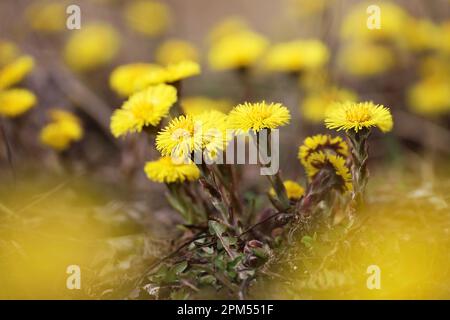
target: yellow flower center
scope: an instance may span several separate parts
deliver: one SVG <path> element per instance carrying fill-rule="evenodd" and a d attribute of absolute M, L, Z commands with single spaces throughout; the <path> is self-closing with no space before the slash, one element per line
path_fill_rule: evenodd
<path fill-rule="evenodd" d="M 346 118 L 349 122 L 358 123 L 369 121 L 371 117 L 369 110 L 366 108 L 359 108 L 355 109 L 350 109 L 346 111 Z"/>

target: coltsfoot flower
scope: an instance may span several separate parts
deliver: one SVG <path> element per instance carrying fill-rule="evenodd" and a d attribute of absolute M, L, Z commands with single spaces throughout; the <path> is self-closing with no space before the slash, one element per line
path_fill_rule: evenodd
<path fill-rule="evenodd" d="M 154 1 L 138 0 L 136 1 L 130 1 L 127 5 L 124 12 L 126 22 L 130 28 L 147 36 L 154 37 L 159 35 L 166 31 L 166 29 L 170 26 L 171 20 L 171 14 L 168 6 L 164 2 Z"/>
<path fill-rule="evenodd" d="M 146 63 L 135 63 L 131 64 L 128 64 L 117 67 L 111 74 L 110 79 L 110 87 L 120 95 L 123 96 L 129 96 L 136 92 L 144 89 L 152 85 L 157 85 L 166 82 L 167 78 L 167 71 L 159 65 Z"/>
<path fill-rule="evenodd" d="M 166 69 L 167 75 L 167 82 L 172 83 L 180 80 L 186 78 L 200 74 L 200 66 L 197 62 L 186 60 L 176 63 L 169 64 Z"/>
<path fill-rule="evenodd" d="M 165 156 L 167 157 L 162 157 L 158 160 L 149 162 L 146 163 L 144 170 L 148 178 L 152 181 L 160 183 L 180 183 L 186 181 L 193 181 L 198 179 L 200 175 L 200 171 L 194 163 L 180 163 L 174 162 L 171 157 Z"/>
<path fill-rule="evenodd" d="M 252 130 L 257 132 L 263 129 L 274 129 L 289 123 L 291 117 L 288 109 L 280 103 L 267 103 L 263 101 L 258 103 L 246 103 L 236 106 L 230 113 L 228 117 L 228 125 L 230 129 L 246 132 Z"/>
<path fill-rule="evenodd" d="M 160 123 L 161 119 L 167 116 L 170 109 L 177 99 L 177 94 L 176 89 L 172 86 L 164 84 L 161 84 L 156 86 L 150 87 L 134 94 L 124 103 L 122 107 L 114 112 L 111 118 L 111 123 L 110 125 L 112 134 L 116 137 L 119 137 L 128 133 L 141 132 L 144 127 L 149 126 L 156 126 Z"/>
<path fill-rule="evenodd" d="M 41 130 L 39 138 L 42 144 L 46 145 L 58 151 L 64 151 L 74 142 L 81 140 L 84 133 L 80 119 L 70 112 L 58 109 L 54 109 L 49 112 L 50 117 L 52 121 Z"/>
<path fill-rule="evenodd" d="M 290 180 L 285 180 L 283 184 L 286 190 L 287 195 L 290 200 L 297 200 L 301 198 L 304 195 L 305 191 L 303 187 L 299 184 L 294 181 Z M 276 197 L 276 192 L 272 187 L 269 192 L 272 197 Z"/>
<path fill-rule="evenodd" d="M 393 126 L 393 120 L 389 109 L 381 105 L 376 105 L 372 102 L 364 102 L 356 103 L 346 102 L 344 103 L 338 104 L 332 107 L 325 118 L 326 127 L 330 129 L 335 129 L 338 131 L 343 130 L 347 131 L 352 130 L 356 132 L 373 127 L 378 127 L 383 132 L 387 132 L 391 130 Z"/>
<path fill-rule="evenodd" d="M 40 32 L 51 33 L 62 31 L 65 29 L 67 16 L 66 15 L 66 6 L 68 5 L 63 2 L 55 1 L 48 2 L 47 0 L 43 2 L 36 2 L 27 7 L 26 14 L 27 21 L 28 21 L 31 28 L 35 30 Z"/>
<path fill-rule="evenodd" d="M 171 39 L 162 43 L 157 49 L 155 55 L 156 62 L 162 65 L 167 65 L 181 62 L 187 60 L 198 62 L 199 58 L 199 54 L 197 48 L 192 44 L 190 42 L 178 39 Z"/>
<path fill-rule="evenodd" d="M 311 137 L 307 137 L 304 142 L 302 146 L 299 147 L 298 157 L 302 164 L 306 168 L 309 164 L 311 155 L 317 152 L 322 152 L 326 154 L 334 154 L 346 158 L 349 154 L 348 147 L 341 137 L 332 137 L 329 135 L 318 134 Z"/>
<path fill-rule="evenodd" d="M 417 113 L 425 115 L 434 116 L 444 114 L 450 112 L 450 79 L 440 76 L 428 76 L 416 83 L 408 89 L 408 103 L 411 109 Z"/>
<path fill-rule="evenodd" d="M 21 56 L 11 62 L 0 69 L 0 90 L 10 87 L 22 81 L 30 72 L 34 66 L 34 59 L 30 56 Z"/>
<path fill-rule="evenodd" d="M 273 71 L 294 72 L 319 68 L 325 65 L 329 58 L 329 51 L 325 44 L 318 40 L 298 40 L 289 42 L 276 44 L 268 51 L 265 61 L 265 67 L 269 70 Z"/>
<path fill-rule="evenodd" d="M 7 89 L 9 90 L 0 91 L 0 115 L 8 117 L 16 117 L 21 115 L 30 109 L 35 106 L 37 99 L 35 95 L 31 91 L 24 89 Z"/>
<path fill-rule="evenodd" d="M 309 180 L 312 181 L 317 174 L 322 170 L 327 169 L 332 169 L 337 177 L 340 181 L 339 186 L 344 190 L 350 191 L 353 189 L 352 180 L 352 176 L 349 170 L 346 165 L 346 161 L 343 157 L 333 154 L 326 153 L 322 152 L 316 152 L 311 155 L 309 159 L 308 164 L 305 168 L 307 175 Z"/>

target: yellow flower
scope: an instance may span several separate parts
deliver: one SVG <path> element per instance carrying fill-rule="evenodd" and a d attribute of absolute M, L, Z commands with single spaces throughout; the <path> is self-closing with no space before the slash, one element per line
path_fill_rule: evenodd
<path fill-rule="evenodd" d="M 326 117 L 325 122 L 327 128 L 332 129 L 337 129 L 337 131 L 344 130 L 346 131 L 353 130 L 357 132 L 365 128 L 369 129 L 374 126 L 378 127 L 383 132 L 387 132 L 391 130 L 393 126 L 393 120 L 389 109 L 381 105 L 376 105 L 372 102 L 362 102 L 358 103 L 346 102 L 337 105 L 331 108 Z"/>
<path fill-rule="evenodd" d="M 169 157 L 162 157 L 158 160 L 149 162 L 146 163 L 144 170 L 150 180 L 155 182 L 162 183 L 178 183 L 186 181 L 193 181 L 198 179 L 200 175 L 199 169 L 197 167 L 194 163 L 179 163 L 175 162 Z"/>
<path fill-rule="evenodd" d="M 213 43 L 224 37 L 240 32 L 245 31 L 250 29 L 247 23 L 239 17 L 233 16 L 222 21 L 216 25 L 212 28 L 208 35 L 208 42 Z"/>
<path fill-rule="evenodd" d="M 439 38 L 440 40 L 438 44 L 438 49 L 442 52 L 446 54 L 450 54 L 450 20 L 446 19 L 448 20 L 445 21 L 441 24 L 439 30 L 440 28 L 439 34 L 440 34 Z"/>
<path fill-rule="evenodd" d="M 156 147 L 158 151 L 160 151 L 163 156 L 170 156 L 178 158 L 190 158 L 192 152 L 201 150 L 202 146 L 201 136 L 195 133 L 195 122 L 193 116 L 184 116 L 182 115 L 170 121 L 168 125 L 157 134 L 156 141 Z"/>
<path fill-rule="evenodd" d="M 31 92 L 25 89 L 9 89 L 4 91 L 0 91 L 0 115 L 8 117 L 16 117 L 24 113 L 33 107 L 36 103 L 36 96 Z"/>
<path fill-rule="evenodd" d="M 32 29 L 43 32 L 56 32 L 64 30 L 66 23 L 67 16 L 66 15 L 66 5 L 64 3 L 52 1 L 51 2 L 45 1 L 47 2 L 40 2 L 34 3 L 27 8 L 26 13 L 26 17 Z"/>
<path fill-rule="evenodd" d="M 316 69 L 325 65 L 329 58 L 329 51 L 325 44 L 318 40 L 297 40 L 289 42 L 276 44 L 268 51 L 265 61 L 265 67 L 269 70 L 273 71 L 294 72 L 305 70 Z"/>
<path fill-rule="evenodd" d="M 187 60 L 198 62 L 199 58 L 199 54 L 197 48 L 189 42 L 181 40 L 175 39 L 164 41 L 157 49 L 155 54 L 156 62 L 162 65 L 167 65 L 181 62 Z"/>
<path fill-rule="evenodd" d="M 154 1 L 139 0 L 137 1 L 133 1 L 126 6 L 125 11 L 125 18 L 130 28 L 147 36 L 153 37 L 162 34 L 169 26 L 171 22 L 170 10 L 168 6 L 162 2 Z"/>
<path fill-rule="evenodd" d="M 209 52 L 209 63 L 212 69 L 218 70 L 235 69 L 248 67 L 254 64 L 262 55 L 268 44 L 267 40 L 260 35 L 248 30 L 244 30 L 238 32 L 225 35 L 213 42 Z"/>
<path fill-rule="evenodd" d="M 290 180 L 287 180 L 283 183 L 286 190 L 288 198 L 291 200 L 296 200 L 300 199 L 303 195 L 305 191 L 303 187 L 294 181 Z M 269 191 L 269 192 L 272 197 L 276 197 L 276 195 L 275 191 L 272 187 Z"/>
<path fill-rule="evenodd" d="M 326 8 L 332 4 L 333 4 L 334 0 L 316 0 L 312 1 L 308 0 L 289 0 L 288 14 L 293 14 L 297 17 L 301 17 L 300 18 L 313 16 L 313 17 L 321 12 Z"/>
<path fill-rule="evenodd" d="M 122 136 L 127 133 L 141 132 L 143 128 L 150 125 L 153 126 L 157 126 L 162 118 L 166 117 L 171 107 L 177 101 L 177 93 L 175 88 L 169 85 L 161 84 L 156 86 L 150 87 L 134 94 L 126 101 L 120 109 L 115 110 L 111 118 L 111 123 L 110 125 L 112 134 L 116 137 Z"/>
<path fill-rule="evenodd" d="M 69 147 L 71 143 L 81 140 L 84 135 L 80 120 L 72 113 L 62 110 L 55 109 L 50 111 L 50 117 L 52 121 L 43 128 L 42 129 L 39 136 L 41 143 L 50 147 L 58 151 L 64 151 Z"/>
<path fill-rule="evenodd" d="M 167 73 L 167 82 L 172 83 L 180 80 L 186 78 L 196 75 L 200 74 L 200 67 L 198 63 L 192 61 L 186 60 L 187 61 L 182 61 L 177 63 L 169 64 L 166 69 Z"/>
<path fill-rule="evenodd" d="M 94 23 L 96 24 L 83 25 L 83 26 L 80 30 L 74 31 L 66 44 L 64 51 L 65 62 L 74 70 L 79 71 L 89 71 L 105 65 L 112 61 L 119 49 L 120 43 L 119 35 L 113 27 L 107 24 Z"/>
<path fill-rule="evenodd" d="M 385 46 L 374 44 L 361 42 L 357 42 L 345 47 L 339 52 L 338 61 L 343 70 L 349 74 L 357 76 L 372 76 L 384 73 L 393 67 L 395 61 L 393 53 L 391 49 Z"/>
<path fill-rule="evenodd" d="M 344 158 L 345 158 L 349 155 L 348 148 L 347 144 L 343 141 L 341 137 L 332 137 L 329 135 L 318 134 L 311 137 L 307 137 L 304 142 L 302 146 L 299 147 L 298 157 L 304 167 L 307 167 L 310 160 L 311 155 L 318 152 L 322 152 L 326 154 L 335 154 Z"/>
<path fill-rule="evenodd" d="M 214 99 L 202 96 L 195 96 L 183 98 L 181 102 L 181 106 L 185 114 L 193 115 L 197 115 L 206 111 L 210 110 L 214 110 L 226 113 L 230 111 L 233 106 L 231 101 L 227 99 Z"/>
<path fill-rule="evenodd" d="M 426 19 L 410 19 L 408 26 L 405 30 L 405 38 L 407 47 L 413 50 L 418 51 L 433 49 L 437 49 L 439 45 L 442 40 L 439 26 L 435 24 L 431 21 Z"/>
<path fill-rule="evenodd" d="M 246 103 L 236 106 L 230 113 L 228 117 L 228 125 L 230 129 L 246 132 L 250 130 L 257 132 L 263 129 L 274 129 L 280 126 L 283 126 L 289 123 L 291 117 L 288 109 L 280 103 L 273 103 L 267 104 L 265 101 L 257 103 Z"/>
<path fill-rule="evenodd" d="M 371 23 L 370 16 L 367 12 L 367 8 L 374 3 L 369 2 L 365 2 L 355 5 L 344 19 L 341 30 L 341 35 L 343 39 L 364 40 L 397 40 L 403 38 L 405 30 L 408 28 L 408 23 L 410 18 L 406 12 L 399 6 L 391 2 L 381 1 L 377 1 L 376 5 L 380 7 L 380 28 L 368 28 L 368 23 Z"/>
<path fill-rule="evenodd" d="M 450 111 L 450 77 L 428 76 L 413 85 L 408 91 L 408 103 L 412 110 L 420 114 L 429 115 L 437 115 L 444 114 Z"/>
<path fill-rule="evenodd" d="M 34 67 L 34 59 L 30 56 L 21 56 L 10 63 L 0 69 L 0 90 L 7 88 L 18 83 L 23 80 Z"/>
<path fill-rule="evenodd" d="M 357 94 L 351 90 L 337 88 L 335 87 L 330 87 L 328 88 L 324 88 L 318 91 L 310 93 L 302 100 L 301 104 L 300 111 L 304 118 L 312 122 L 318 123 L 324 120 L 326 112 L 333 104 L 337 102 L 352 101 L 352 102 L 357 100 Z"/>
<path fill-rule="evenodd" d="M 141 63 L 136 63 L 132 64 L 128 64 L 117 67 L 111 74 L 110 79 L 110 85 L 112 89 L 122 96 L 128 96 L 149 86 L 164 83 L 167 79 L 167 71 L 162 67 L 155 64 Z"/>
<path fill-rule="evenodd" d="M 312 154 L 305 168 L 309 181 L 312 181 L 318 172 L 323 169 L 333 169 L 337 177 L 341 179 L 341 186 L 343 190 L 347 190 L 349 191 L 353 189 L 352 184 L 352 178 L 351 174 L 345 164 L 345 160 L 343 157 L 333 154 L 326 153 L 322 152 L 317 152 Z"/>
<path fill-rule="evenodd" d="M 4 40 L 0 40 L 0 67 L 2 67 L 7 64 L 11 62 L 16 58 L 19 56 L 20 52 L 19 48 L 12 42 Z"/>

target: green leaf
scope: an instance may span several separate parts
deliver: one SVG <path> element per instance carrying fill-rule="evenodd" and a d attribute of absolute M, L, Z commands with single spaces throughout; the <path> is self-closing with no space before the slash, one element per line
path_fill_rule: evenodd
<path fill-rule="evenodd" d="M 212 220 L 211 219 L 208 223 L 209 229 L 210 234 L 220 236 L 227 230 L 226 226 L 216 221 Z"/>

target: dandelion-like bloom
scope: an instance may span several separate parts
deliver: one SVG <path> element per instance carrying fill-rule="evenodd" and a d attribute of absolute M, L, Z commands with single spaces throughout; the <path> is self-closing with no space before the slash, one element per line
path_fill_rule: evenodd
<path fill-rule="evenodd" d="M 168 65 L 166 69 L 167 75 L 167 82 L 172 83 L 180 80 L 186 78 L 196 75 L 200 74 L 200 65 L 197 63 L 193 61 L 192 61 L 187 60 L 172 64 Z"/>
<path fill-rule="evenodd" d="M 29 6 L 26 11 L 26 18 L 29 23 L 31 28 L 37 31 L 49 33 L 59 32 L 65 29 L 67 16 L 66 15 L 66 5 L 63 3 L 55 1 L 51 2 L 40 2 L 34 3 Z"/>
<path fill-rule="evenodd" d="M 156 62 L 162 65 L 167 65 L 181 62 L 187 60 L 198 62 L 199 58 L 199 54 L 197 49 L 194 45 L 189 42 L 183 40 L 175 39 L 171 39 L 162 43 L 157 49 L 155 55 Z"/>
<path fill-rule="evenodd" d="M 153 85 L 164 83 L 167 79 L 167 71 L 162 67 L 156 64 L 140 63 L 134 63 L 132 64 L 128 64 L 117 67 L 111 74 L 110 79 L 110 85 L 112 89 L 122 96 L 129 96 L 134 93 Z"/>
<path fill-rule="evenodd" d="M 352 176 L 349 170 L 345 164 L 346 160 L 342 157 L 338 155 L 321 152 L 316 152 L 311 155 L 309 159 L 308 164 L 305 168 L 307 175 L 309 180 L 312 181 L 317 174 L 322 170 L 327 169 L 332 169 L 335 174 L 339 179 L 342 190 L 346 190 L 350 191 L 353 189 L 352 180 Z"/>
<path fill-rule="evenodd" d="M 7 88 L 18 83 L 24 79 L 34 67 L 34 59 L 30 56 L 21 56 L 11 62 L 0 69 L 0 90 Z"/>
<path fill-rule="evenodd" d="M 219 111 L 224 113 L 228 113 L 232 109 L 233 105 L 231 101 L 227 99 L 215 99 L 203 96 L 192 96 L 190 97 L 183 98 L 181 102 L 181 106 L 185 114 L 193 115 L 197 115 L 202 113 L 206 111 L 214 110 Z"/>
<path fill-rule="evenodd" d="M 287 195 L 290 200 L 297 200 L 301 198 L 304 195 L 305 191 L 303 187 L 294 181 L 290 180 L 285 180 L 283 184 L 286 190 Z M 272 197 L 276 197 L 276 192 L 272 187 L 269 192 Z"/>
<path fill-rule="evenodd" d="M 73 114 L 64 110 L 54 109 L 49 114 L 52 121 L 41 130 L 39 138 L 42 143 L 58 151 L 64 151 L 74 142 L 81 140 L 84 134 L 80 119 Z"/>
<path fill-rule="evenodd" d="M 304 142 L 302 146 L 299 147 L 298 157 L 301 162 L 303 166 L 307 167 L 310 161 L 311 155 L 318 152 L 322 152 L 326 154 L 335 154 L 341 156 L 345 159 L 349 154 L 348 147 L 341 137 L 332 137 L 329 135 L 318 134 L 311 137 L 307 137 Z"/>
<path fill-rule="evenodd" d="M 19 49 L 13 42 L 5 40 L 0 40 L 0 67 L 2 67 L 7 64 L 11 62 L 20 55 L 20 51 Z"/>
<path fill-rule="evenodd" d="M 173 161 L 171 157 L 165 156 L 167 157 L 162 157 L 158 160 L 149 162 L 146 163 L 144 170 L 148 178 L 152 181 L 160 183 L 180 183 L 186 181 L 193 181 L 198 179 L 200 175 L 200 171 L 194 163 L 178 163 Z"/>
<path fill-rule="evenodd" d="M 111 117 L 111 123 L 110 125 L 112 134 L 116 137 L 122 136 L 127 133 L 141 132 L 144 127 L 149 126 L 157 126 L 162 118 L 166 117 L 171 107 L 177 101 L 177 94 L 176 89 L 172 86 L 164 84 L 161 84 L 156 86 L 150 87 L 134 94 L 123 104 L 121 108 L 116 110 Z"/>
<path fill-rule="evenodd" d="M 351 90 L 343 89 L 341 88 L 332 87 L 328 88 L 322 88 L 318 91 L 313 92 L 308 94 L 302 101 L 300 107 L 300 111 L 304 118 L 312 122 L 317 123 L 323 121 L 328 110 L 337 102 L 343 102 L 347 101 L 356 102 L 357 98 L 357 94 Z"/>
<path fill-rule="evenodd" d="M 156 147 L 158 151 L 160 151 L 163 156 L 171 156 L 175 158 L 182 158 L 189 159 L 193 151 L 201 150 L 201 135 L 194 135 L 195 131 L 195 127 L 194 118 L 191 116 L 184 116 L 182 115 L 170 121 L 168 125 L 157 134 L 156 141 Z"/>
<path fill-rule="evenodd" d="M 119 49 L 120 43 L 119 35 L 113 27 L 107 24 L 94 23 L 96 24 L 83 25 L 83 28 L 74 32 L 69 39 L 64 49 L 64 57 L 66 62 L 73 70 L 83 72 L 93 70 L 110 62 L 115 56 Z"/>
<path fill-rule="evenodd" d="M 269 70 L 273 71 L 296 72 L 305 70 L 316 69 L 325 65 L 329 58 L 329 51 L 325 44 L 318 40 L 298 40 L 289 42 L 277 44 L 272 47 L 267 54 L 265 61 L 265 67 Z"/>
<path fill-rule="evenodd" d="M 263 129 L 274 129 L 289 123 L 291 117 L 288 109 L 280 103 L 271 103 L 269 104 L 263 101 L 258 103 L 246 103 L 236 106 L 230 113 L 228 117 L 228 125 L 230 129 L 246 132 L 250 130 L 257 132 Z"/>
<path fill-rule="evenodd" d="M 268 43 L 266 39 L 260 35 L 249 30 L 245 30 L 225 35 L 221 37 L 213 42 L 209 52 L 209 63 L 212 69 L 219 70 L 246 68 L 252 65 L 261 57 L 268 45 Z"/>
<path fill-rule="evenodd" d="M 126 7 L 124 13 L 126 21 L 130 28 L 147 36 L 153 37 L 162 34 L 169 26 L 171 22 L 171 17 L 169 7 L 162 2 L 156 1 L 139 0 L 137 1 L 131 1 Z"/>
<path fill-rule="evenodd" d="M 450 112 L 450 79 L 442 76 L 427 76 L 408 89 L 408 103 L 411 109 L 416 113 L 430 116 L 434 116 L 444 114 Z"/>
<path fill-rule="evenodd" d="M 0 115 L 8 117 L 16 117 L 21 115 L 30 109 L 35 106 L 37 100 L 34 94 L 28 90 L 24 89 L 9 89 L 4 91 L 0 91 Z"/>
<path fill-rule="evenodd" d="M 338 104 L 330 109 L 325 119 L 326 128 L 335 129 L 338 131 L 343 130 L 347 131 L 352 130 L 356 132 L 373 127 L 378 127 L 383 132 L 387 132 L 391 130 L 393 126 L 393 120 L 389 109 L 381 105 L 376 105 L 372 102 L 363 102 L 357 103 L 345 102 L 347 103 Z"/>

